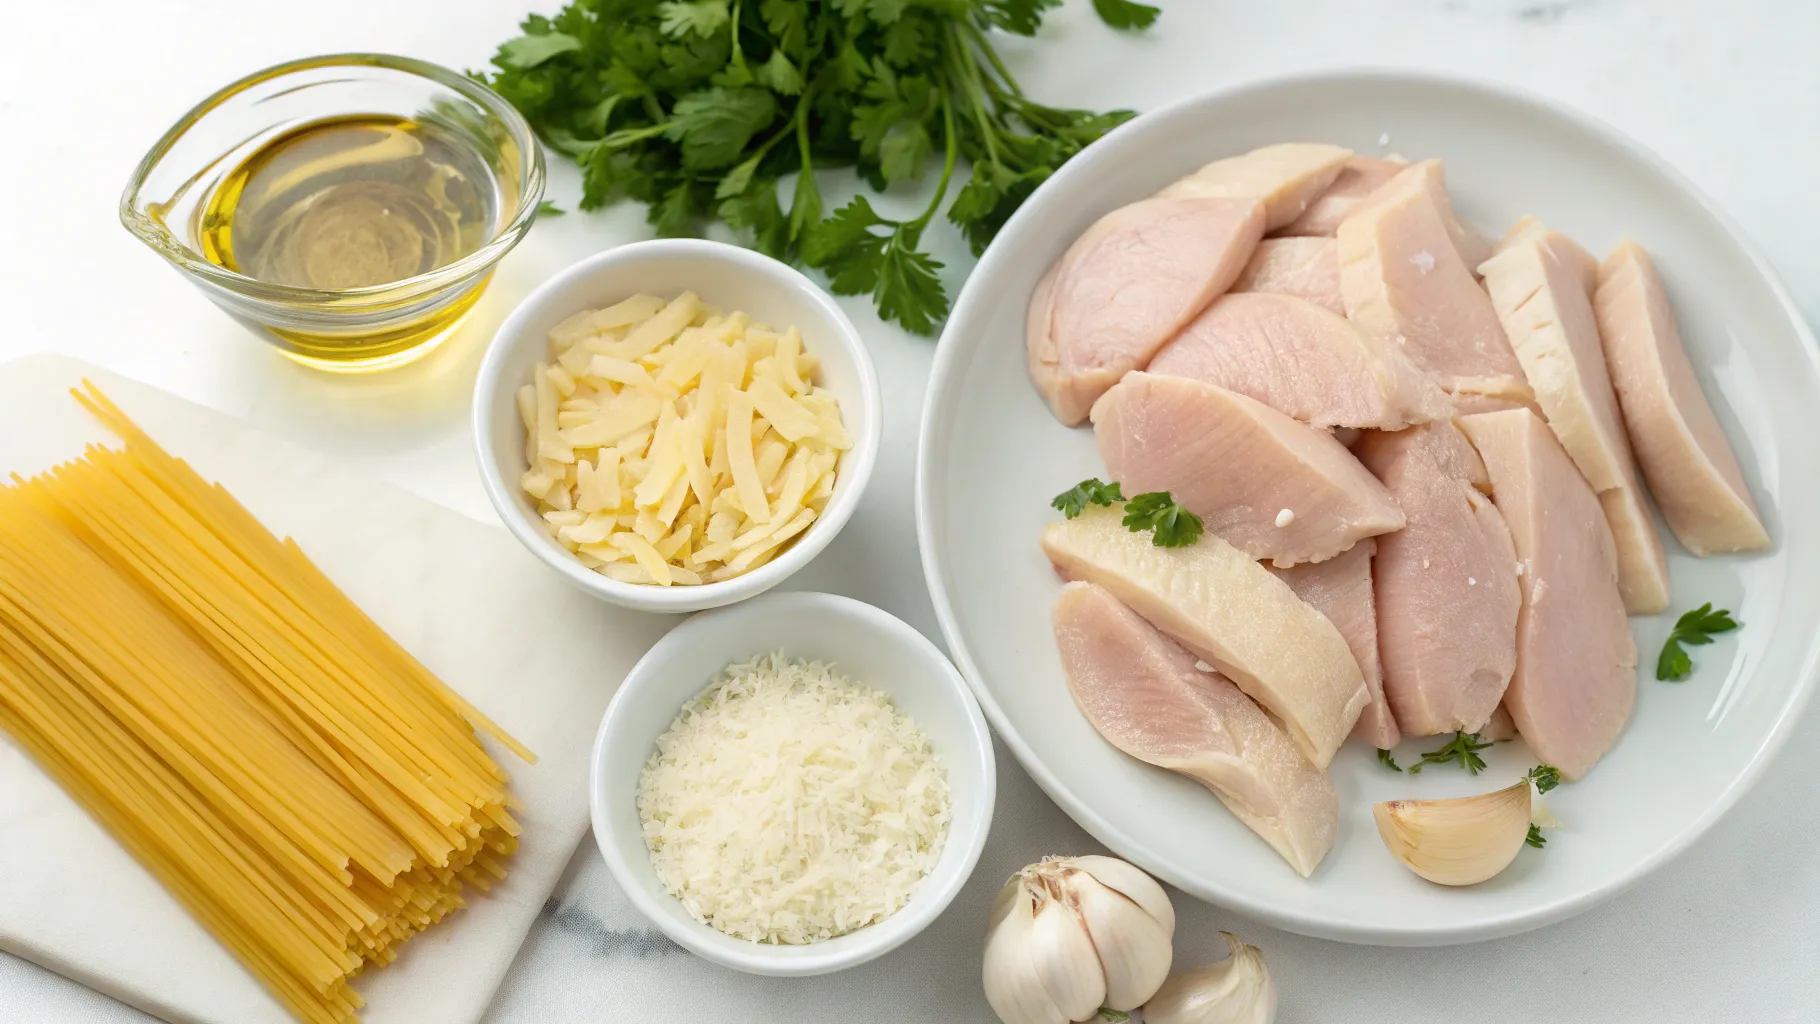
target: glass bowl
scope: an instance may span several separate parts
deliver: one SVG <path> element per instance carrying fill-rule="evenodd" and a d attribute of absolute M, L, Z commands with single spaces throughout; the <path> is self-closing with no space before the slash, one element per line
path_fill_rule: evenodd
<path fill-rule="evenodd" d="M 497 262 L 521 240 L 535 218 L 545 184 L 542 153 L 529 126 L 509 103 L 473 79 L 430 63 L 392 55 L 352 53 L 316 57 L 280 64 L 248 76 L 210 96 L 169 129 L 140 162 L 120 201 L 121 222 L 236 320 L 298 362 L 333 372 L 363 372 L 400 366 L 426 354 L 453 333 L 481 295 Z M 223 180 L 273 140 L 316 122 L 361 115 L 391 116 L 428 124 L 471 148 L 493 178 L 495 221 L 479 249 L 430 271 L 390 283 L 339 290 L 324 290 L 257 280 L 208 261 L 199 242 L 206 206 Z"/>

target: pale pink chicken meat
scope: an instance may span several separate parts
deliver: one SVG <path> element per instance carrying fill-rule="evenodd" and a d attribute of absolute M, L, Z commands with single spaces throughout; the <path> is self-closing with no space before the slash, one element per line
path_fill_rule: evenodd
<path fill-rule="evenodd" d="M 1339 629 L 1359 665 L 1371 697 L 1352 734 L 1379 749 L 1396 747 L 1401 737 L 1383 690 L 1372 576 L 1372 558 L 1376 548 L 1376 539 L 1367 539 L 1331 560 L 1272 570 L 1295 594 L 1330 620 Z"/>
<path fill-rule="evenodd" d="M 1263 292 L 1289 295 L 1305 299 L 1341 315 L 1345 312 L 1340 290 L 1337 242 L 1328 237 L 1292 238 L 1267 238 L 1260 242 L 1248 264 L 1230 290 L 1234 292 Z"/>
<path fill-rule="evenodd" d="M 1536 217 L 1526 215 L 1518 220 L 1493 249 L 1493 256 L 1526 241 L 1537 238 L 1546 238 L 1551 241 L 1559 256 L 1581 280 L 1586 293 L 1591 297 L 1597 286 L 1599 262 L 1591 253 L 1567 236 L 1554 231 Z"/>
<path fill-rule="evenodd" d="M 1368 537 L 1400 529 L 1405 519 L 1388 492 L 1333 435 L 1298 421 L 1244 395 L 1196 380 L 1137 371 L 1129 374 L 1094 404 L 1092 418 L 1102 461 L 1127 496 L 1163 490 L 1204 521 L 1205 528 L 1251 556 L 1286 566 L 1329 559 Z"/>
<path fill-rule="evenodd" d="M 1342 316 L 1297 297 L 1260 292 L 1229 294 L 1218 299 L 1157 353 L 1148 366 L 1149 372 L 1197 379 L 1246 395 L 1313 426 L 1394 429 L 1451 415 L 1451 405 L 1437 384 L 1396 347 L 1362 335 Z"/>
<path fill-rule="evenodd" d="M 1256 198 L 1265 205 L 1266 230 L 1274 230 L 1294 222 L 1327 190 L 1346 166 L 1352 151 L 1337 146 L 1314 143 L 1286 143 L 1262 147 L 1244 154 L 1214 161 L 1165 188 L 1159 195 L 1166 197 Z"/>
<path fill-rule="evenodd" d="M 1378 538 L 1373 573 L 1384 692 L 1402 733 L 1418 736 L 1481 729 L 1499 705 L 1516 664 L 1516 629 L 1521 599 L 1515 549 L 1502 516 L 1481 490 L 1489 484 L 1482 462 L 1453 422 L 1443 421 L 1393 433 L 1368 432 L 1352 450 L 1387 487 L 1406 515 L 1406 529 Z"/>
<path fill-rule="evenodd" d="M 1641 485 L 1603 353 L 1591 297 L 1584 286 L 1587 254 L 1569 239 L 1532 220 L 1480 267 L 1484 282 L 1548 425 L 1607 509 L 1619 558 L 1620 588 L 1631 614 L 1654 614 L 1669 606 L 1667 558 L 1653 520 L 1642 505 Z"/>
<path fill-rule="evenodd" d="M 1190 546 L 1157 547 L 1148 532 L 1132 532 L 1122 524 L 1123 506 L 1088 508 L 1074 519 L 1052 522 L 1043 530 L 1042 549 L 1063 578 L 1099 584 L 1152 624 L 1222 672 L 1277 719 L 1299 749 L 1316 767 L 1325 768 L 1354 726 L 1370 696 L 1358 665 L 1338 628 L 1260 564 L 1215 535 L 1205 534 Z"/>
<path fill-rule="evenodd" d="M 1445 220 L 1426 188 L 1399 187 L 1400 177 L 1344 222 L 1338 232 L 1342 290 L 1348 318 L 1361 333 L 1383 346 L 1400 348 L 1450 394 L 1471 401 L 1490 399 L 1521 404 L 1533 397 L 1491 303 L 1448 236 Z"/>
<path fill-rule="evenodd" d="M 1566 779 L 1580 779 L 1613 745 L 1629 717 L 1635 696 L 1637 653 L 1617 584 L 1617 561 L 1611 533 L 1596 496 L 1552 432 L 1527 409 L 1465 416 L 1460 422 L 1486 464 L 1495 502 L 1508 524 L 1523 571 L 1518 578 L 1524 600 L 1517 624 L 1517 664 L 1503 701 L 1516 726 L 1538 759 L 1559 768 Z"/>
<path fill-rule="evenodd" d="M 1283 236 L 1333 236 L 1341 222 L 1375 191 L 1391 180 L 1408 165 L 1400 161 L 1369 157 L 1354 154 L 1342 169 L 1328 189 L 1309 205 L 1302 215 L 1278 231 Z"/>
<path fill-rule="evenodd" d="M 1082 422 L 1095 399 L 1128 371 L 1144 366 L 1159 347 L 1231 285 L 1245 265 L 1263 232 L 1263 208 L 1253 199 L 1150 198 L 1122 207 L 1097 221 L 1063 255 L 1034 289 L 1026 323 L 1028 367 L 1032 380 L 1059 420 L 1069 426 Z"/>
<path fill-rule="evenodd" d="M 1658 506 L 1683 546 L 1696 555 L 1763 549 L 1771 543 L 1732 449 L 1699 384 L 1686 352 L 1664 287 L 1647 253 L 1634 242 L 1622 243 L 1601 266 L 1595 304 L 1606 359 L 1636 457 Z"/>
<path fill-rule="evenodd" d="M 1136 759 L 1188 776 L 1212 791 L 1238 819 L 1272 846 L 1300 875 L 1309 876 L 1332 846 L 1337 826 L 1337 795 L 1329 776 L 1307 760 L 1277 725 L 1224 675 L 1196 668 L 1198 658 L 1154 628 L 1105 589 L 1089 583 L 1067 583 L 1053 610 L 1055 633 L 1070 691 L 1086 720 L 1111 744 Z"/>
<path fill-rule="evenodd" d="M 1417 194 L 1425 196 L 1434 207 L 1463 264 L 1471 271 L 1492 254 L 1493 246 L 1458 216 L 1446 184 L 1444 163 L 1439 160 L 1429 159 L 1403 168 L 1386 183 L 1353 208 L 1353 213 L 1364 211 L 1373 205 Z"/>

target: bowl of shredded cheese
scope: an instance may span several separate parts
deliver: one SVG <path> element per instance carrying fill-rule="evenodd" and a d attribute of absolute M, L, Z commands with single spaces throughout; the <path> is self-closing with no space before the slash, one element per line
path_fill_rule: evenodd
<path fill-rule="evenodd" d="M 996 789 L 990 732 L 970 691 L 947 659 L 921 633 L 877 608 L 841 596 L 795 592 L 774 594 L 696 616 L 662 639 L 630 672 L 604 717 L 592 756 L 591 803 L 594 834 L 612 873 L 632 902 L 676 942 L 707 959 L 746 972 L 779 976 L 821 975 L 871 960 L 908 940 L 941 914 L 973 870 L 988 831 Z"/>
<path fill-rule="evenodd" d="M 474 422 L 483 482 L 502 521 L 533 553 L 586 591 L 615 603 L 650 611 L 691 611 L 721 606 L 762 592 L 808 563 L 845 524 L 869 478 L 878 446 L 881 417 L 875 369 L 852 324 L 828 294 L 795 270 L 762 254 L 708 240 L 659 240 L 620 247 L 583 260 L 536 289 L 501 326 L 483 361 L 476 389 Z"/>

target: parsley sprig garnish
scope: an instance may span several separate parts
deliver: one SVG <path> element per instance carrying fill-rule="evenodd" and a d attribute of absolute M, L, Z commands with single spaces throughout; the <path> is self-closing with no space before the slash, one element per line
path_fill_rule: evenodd
<path fill-rule="evenodd" d="M 1558 786 L 1562 780 L 1559 769 L 1550 765 L 1542 764 L 1537 766 L 1519 780 L 1532 784 L 1538 794 L 1546 794 Z"/>
<path fill-rule="evenodd" d="M 1686 679 L 1692 671 L 1692 661 L 1682 645 L 1703 645 L 1712 643 L 1713 635 L 1737 630 L 1742 624 L 1733 619 L 1727 609 L 1714 610 L 1709 602 L 1679 617 L 1664 645 L 1657 662 L 1656 678 L 1661 681 L 1678 681 Z"/>
<path fill-rule="evenodd" d="M 1106 483 L 1096 478 L 1090 478 L 1082 481 L 1074 487 L 1056 496 L 1051 503 L 1052 507 L 1062 512 L 1067 519 L 1077 518 L 1089 504 L 1108 507 L 1124 500 L 1119 483 Z"/>
<path fill-rule="evenodd" d="M 1376 753 L 1378 762 L 1383 766 L 1393 771 L 1402 772 L 1404 769 L 1398 765 L 1394 758 L 1391 750 L 1382 748 L 1377 748 Z"/>
<path fill-rule="evenodd" d="M 1203 533 L 1203 522 L 1199 517 L 1174 501 L 1169 492 L 1150 492 L 1134 496 L 1125 503 L 1122 522 L 1131 532 L 1151 531 L 1153 545 L 1163 547 L 1181 547 L 1193 544 Z"/>
<path fill-rule="evenodd" d="M 1539 826 L 1531 824 L 1525 841 L 1528 846 L 1536 848 L 1544 848 L 1548 840 L 1543 836 Z"/>
<path fill-rule="evenodd" d="M 1057 0 L 576 0 L 552 17 L 529 16 L 520 36 L 501 45 L 484 80 L 520 110 L 547 145 L 581 165 L 584 210 L 628 197 L 649 204 L 649 221 L 661 236 L 700 234 L 711 220 L 723 221 L 762 252 L 823 270 L 838 294 L 872 294 L 880 315 L 916 333 L 932 334 L 950 306 L 939 263 L 921 247 L 924 233 L 958 183 L 946 213 L 977 256 L 1029 194 L 1076 153 L 1133 115 L 1049 107 L 1027 97 L 992 44 L 994 30 L 1032 37 Z M 828 217 L 816 171 L 849 167 L 875 191 L 912 186 L 938 165 L 940 178 L 925 208 L 905 218 L 886 216 L 860 195 Z M 1157 8 L 1128 0 L 1093 0 L 1099 17 L 1114 28 L 1141 30 L 1157 18 Z"/>
<path fill-rule="evenodd" d="M 1487 766 L 1477 752 L 1495 745 L 1490 741 L 1481 741 L 1477 733 L 1456 732 L 1455 737 L 1438 749 L 1421 753 L 1421 760 L 1407 769 L 1410 774 L 1420 773 L 1427 765 L 1457 763 L 1470 774 L 1475 776 Z"/>

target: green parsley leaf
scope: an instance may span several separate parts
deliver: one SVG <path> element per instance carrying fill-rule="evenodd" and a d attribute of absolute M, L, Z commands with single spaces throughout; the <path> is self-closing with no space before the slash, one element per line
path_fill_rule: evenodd
<path fill-rule="evenodd" d="M 883 318 L 897 321 L 913 333 L 926 334 L 933 332 L 936 322 L 949 308 L 946 292 L 936 272 L 944 265 L 914 247 L 914 233 L 908 224 L 899 228 L 885 252 L 874 304 Z"/>
<path fill-rule="evenodd" d="M 1124 1024 L 1132 1019 L 1130 1014 L 1126 1012 L 1112 1009 L 1108 1007 L 1101 1007 L 1097 1012 L 1096 1021 L 1103 1021 L 1107 1024 Z"/>
<path fill-rule="evenodd" d="M 1544 848 L 1548 840 L 1542 834 L 1539 826 L 1532 824 L 1529 828 L 1527 836 L 1525 841 L 1528 846 L 1536 848 Z"/>
<path fill-rule="evenodd" d="M 665 133 L 669 138 L 680 143 L 683 166 L 693 169 L 710 169 L 727 166 L 737 161 L 751 138 L 770 125 L 777 115 L 778 107 L 773 94 L 767 90 L 752 88 L 731 89 L 716 87 L 691 93 L 680 99 L 673 110 Z"/>
<path fill-rule="evenodd" d="M 1103 482 L 1097 478 L 1089 478 L 1053 498 L 1050 506 L 1062 512 L 1067 520 L 1077 518 L 1089 504 L 1107 507 L 1124 500 L 1119 484 Z"/>
<path fill-rule="evenodd" d="M 550 32 L 541 34 L 528 34 L 508 41 L 501 46 L 494 61 L 502 66 L 522 70 L 534 68 L 560 54 L 578 51 L 583 47 L 581 41 L 573 36 L 557 32 Z"/>
<path fill-rule="evenodd" d="M 728 25 L 729 15 L 727 0 L 692 0 L 692 2 L 665 2 L 657 5 L 661 31 L 666 35 L 677 38 L 693 35 L 704 37 L 712 36 Z"/>
<path fill-rule="evenodd" d="M 804 83 L 801 75 L 782 48 L 773 49 L 771 57 L 752 72 L 753 79 L 777 93 L 787 96 L 795 96 L 801 94 Z"/>
<path fill-rule="evenodd" d="M 1494 746 L 1491 741 L 1481 741 L 1477 733 L 1456 732 L 1455 737 L 1440 748 L 1422 753 L 1420 761 L 1408 769 L 1410 774 L 1420 773 L 1427 765 L 1457 763 L 1470 774 L 1475 776 L 1487 766 L 1477 752 Z"/>
<path fill-rule="evenodd" d="M 1044 10 L 1060 6 L 1062 0 L 979 0 L 978 4 L 988 23 L 1013 33 L 1026 36 L 1034 35 L 1042 20 Z"/>
<path fill-rule="evenodd" d="M 927 131 L 920 122 L 905 120 L 892 125 L 886 132 L 879 146 L 880 165 L 886 180 L 893 183 L 921 178 L 927 158 L 934 152 L 934 144 Z"/>
<path fill-rule="evenodd" d="M 559 208 L 551 200 L 544 200 L 540 202 L 537 212 L 537 217 L 559 217 L 564 215 L 565 211 Z"/>
<path fill-rule="evenodd" d="M 1378 761 L 1383 766 L 1393 771 L 1402 772 L 1403 770 L 1395 761 L 1391 750 L 1382 748 L 1378 748 L 1376 752 Z"/>
<path fill-rule="evenodd" d="M 1148 28 L 1160 14 L 1159 8 L 1127 0 L 1093 0 L 1093 7 L 1101 19 L 1112 28 L 1124 30 Z"/>
<path fill-rule="evenodd" d="M 1538 794 L 1546 794 L 1558 786 L 1562 780 L 1559 769 L 1553 766 L 1543 764 L 1537 766 L 1524 776 L 1521 781 L 1528 782 L 1533 785 Z"/>
<path fill-rule="evenodd" d="M 1203 532 L 1203 524 L 1200 518 L 1174 501 L 1169 492 L 1150 492 L 1132 497 L 1125 505 L 1122 523 L 1132 532 L 1151 531 L 1153 545 L 1161 547 L 1181 547 L 1193 544 Z"/>
<path fill-rule="evenodd" d="M 1693 667 L 1691 659 L 1681 645 L 1685 644 L 1696 646 L 1713 643 L 1713 635 L 1737 630 L 1742 624 L 1734 620 L 1728 610 L 1714 610 L 1710 602 L 1679 617 L 1658 658 L 1656 677 L 1659 681 L 1679 681 L 1689 677 Z"/>

